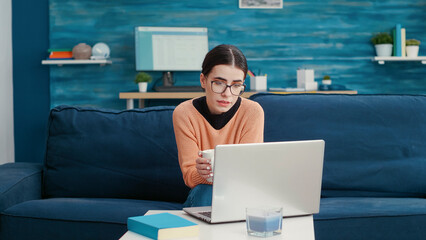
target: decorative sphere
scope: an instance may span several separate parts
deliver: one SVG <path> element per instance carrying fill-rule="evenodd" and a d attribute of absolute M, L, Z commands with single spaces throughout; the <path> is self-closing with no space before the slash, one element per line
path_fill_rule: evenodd
<path fill-rule="evenodd" d="M 91 47 L 88 45 L 84 43 L 80 43 L 75 46 L 74 46 L 72 50 L 72 54 L 74 59 L 90 59 L 91 53 Z"/>
<path fill-rule="evenodd" d="M 103 43 L 104 42 L 99 42 L 94 45 L 92 49 L 92 56 L 108 58 L 110 55 L 110 49 L 107 44 Z"/>

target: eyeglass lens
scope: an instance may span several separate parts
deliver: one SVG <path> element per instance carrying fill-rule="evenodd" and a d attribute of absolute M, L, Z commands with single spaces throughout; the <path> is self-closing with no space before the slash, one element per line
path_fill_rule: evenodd
<path fill-rule="evenodd" d="M 225 89 L 229 87 L 231 91 L 231 94 L 237 96 L 241 95 L 244 91 L 245 86 L 242 84 L 236 84 L 228 85 L 220 81 L 212 81 L 211 83 L 213 92 L 217 93 L 221 93 L 220 94 L 226 91 L 227 90 Z"/>

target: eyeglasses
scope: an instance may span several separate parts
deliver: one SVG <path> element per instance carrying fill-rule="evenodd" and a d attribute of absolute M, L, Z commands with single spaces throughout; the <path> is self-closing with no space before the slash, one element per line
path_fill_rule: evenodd
<path fill-rule="evenodd" d="M 245 84 L 238 83 L 230 85 L 228 85 L 225 83 L 221 81 L 211 81 L 211 87 L 213 92 L 221 94 L 225 92 L 228 87 L 230 88 L 230 90 L 231 94 L 235 96 L 239 96 L 243 94 L 246 86 Z"/>

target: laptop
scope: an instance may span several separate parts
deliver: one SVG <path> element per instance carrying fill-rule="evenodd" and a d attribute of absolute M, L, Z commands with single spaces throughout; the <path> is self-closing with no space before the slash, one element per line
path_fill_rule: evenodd
<path fill-rule="evenodd" d="M 190 215 L 210 223 L 216 223 L 242 221 L 246 219 L 245 208 L 263 206 L 283 208 L 283 216 L 289 217 L 293 216 L 310 215 L 319 212 L 323 164 L 324 149 L 325 143 L 322 139 L 305 141 L 272 142 L 266 143 L 240 144 L 216 145 L 215 150 L 215 160 L 213 172 L 214 179 L 212 197 L 212 206 L 184 208 L 183 210 Z"/>

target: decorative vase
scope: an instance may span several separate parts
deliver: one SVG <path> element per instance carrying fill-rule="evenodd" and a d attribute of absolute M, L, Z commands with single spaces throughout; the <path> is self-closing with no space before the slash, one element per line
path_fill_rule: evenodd
<path fill-rule="evenodd" d="M 139 91 L 140 92 L 147 92 L 147 88 L 148 84 L 147 82 L 140 82 L 138 83 Z"/>
<path fill-rule="evenodd" d="M 391 44 L 376 44 L 375 47 L 377 56 L 382 57 L 388 57 L 392 56 L 393 45 Z"/>
<path fill-rule="evenodd" d="M 332 83 L 331 79 L 323 79 L 322 82 L 323 85 L 331 85 Z"/>
<path fill-rule="evenodd" d="M 407 57 L 417 57 L 418 55 L 419 50 L 419 46 L 412 45 L 414 46 L 406 46 L 406 49 Z"/>
<path fill-rule="evenodd" d="M 84 43 L 80 43 L 75 46 L 74 46 L 72 50 L 72 54 L 74 59 L 90 59 L 92 51 L 91 47 L 88 45 Z"/>

